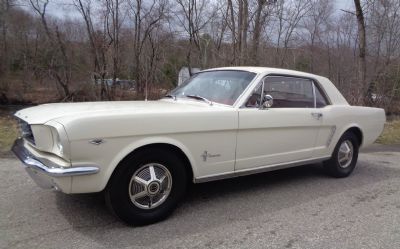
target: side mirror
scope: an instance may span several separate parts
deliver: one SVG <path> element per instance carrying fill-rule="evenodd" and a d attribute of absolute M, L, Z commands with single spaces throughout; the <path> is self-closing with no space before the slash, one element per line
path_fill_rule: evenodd
<path fill-rule="evenodd" d="M 268 108 L 272 107 L 273 103 L 273 97 L 271 95 L 267 94 L 268 95 L 264 95 L 263 106 L 264 108 Z"/>

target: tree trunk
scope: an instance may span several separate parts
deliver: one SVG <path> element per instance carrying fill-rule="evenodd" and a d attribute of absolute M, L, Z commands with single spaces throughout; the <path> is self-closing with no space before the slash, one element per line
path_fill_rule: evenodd
<path fill-rule="evenodd" d="M 367 91 L 367 89 L 370 87 L 366 87 L 366 32 L 364 15 L 360 2 L 360 0 L 354 0 L 355 7 L 358 26 L 358 38 L 359 36 L 358 43 L 359 49 L 358 82 L 358 87 L 362 90 L 361 94 L 364 96 L 358 96 L 362 98 L 368 97 L 369 96 L 365 96 Z"/>
<path fill-rule="evenodd" d="M 228 0 L 228 9 L 231 23 L 232 39 L 232 52 L 233 56 L 231 64 L 233 65 L 237 65 L 237 40 L 236 27 L 234 10 L 232 0 Z"/>

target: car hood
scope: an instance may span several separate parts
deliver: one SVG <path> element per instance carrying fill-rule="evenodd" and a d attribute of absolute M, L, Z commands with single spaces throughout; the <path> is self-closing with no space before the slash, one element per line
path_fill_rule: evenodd
<path fill-rule="evenodd" d="M 15 116 L 31 124 L 43 124 L 51 120 L 72 116 L 76 118 L 90 116 L 102 116 L 115 114 L 116 112 L 126 114 L 126 115 L 138 113 L 156 113 L 179 112 L 190 112 L 204 110 L 212 107 L 206 104 L 184 101 L 158 100 L 160 101 L 121 101 L 99 102 L 67 103 L 59 103 L 45 104 L 24 109 L 16 112 Z"/>

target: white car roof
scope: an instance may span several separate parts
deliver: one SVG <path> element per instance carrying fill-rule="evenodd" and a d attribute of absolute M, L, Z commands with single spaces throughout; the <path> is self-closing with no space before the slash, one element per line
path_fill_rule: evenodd
<path fill-rule="evenodd" d="M 213 68 L 204 70 L 204 71 L 225 70 L 240 70 L 247 71 L 259 74 L 271 73 L 284 74 L 297 75 L 302 76 L 306 76 L 314 78 L 319 78 L 323 76 L 321 76 L 309 73 L 293 70 L 277 68 L 267 67 L 260 67 L 240 66 L 237 66 L 233 67 L 227 67 Z"/>
<path fill-rule="evenodd" d="M 214 68 L 203 70 L 204 71 L 227 70 L 241 70 L 251 72 L 258 74 L 268 74 L 275 73 L 273 74 L 291 75 L 295 76 L 306 77 L 314 79 L 318 81 L 329 98 L 331 103 L 337 105 L 348 105 L 348 103 L 343 96 L 329 79 L 325 77 L 309 73 L 292 70 L 286 69 L 263 67 L 238 66 L 237 66 L 235 67 L 226 67 Z"/>

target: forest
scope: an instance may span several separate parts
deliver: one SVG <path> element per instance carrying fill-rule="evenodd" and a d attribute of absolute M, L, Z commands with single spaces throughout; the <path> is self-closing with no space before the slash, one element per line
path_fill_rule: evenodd
<path fill-rule="evenodd" d="M 204 69 L 225 66 L 260 66 L 284 68 L 308 72 L 329 77 L 351 104 L 384 107 L 388 114 L 400 114 L 400 0 L 353 0 L 351 9 L 336 9 L 335 1 L 327 0 L 162 0 L 74 0 L 57 2 L 60 9 L 74 14 L 62 16 L 49 7 L 53 0 L 0 0 L 0 104 L 37 104 L 47 102 L 156 99 L 177 85 L 178 71 L 183 67 Z M 116 84 L 108 84 L 121 79 L 135 82 L 134 89 L 124 89 Z"/>

